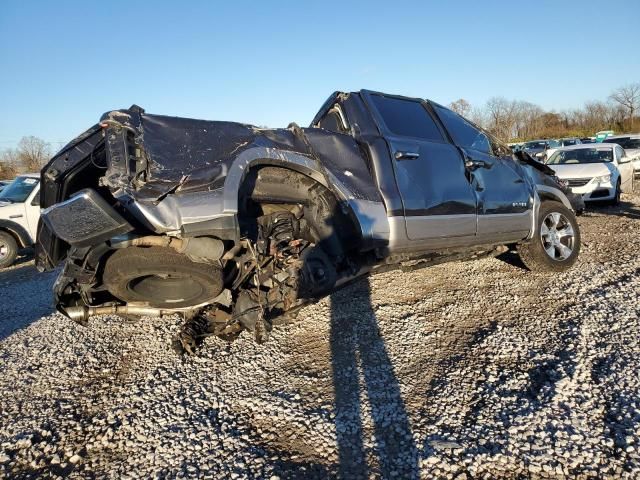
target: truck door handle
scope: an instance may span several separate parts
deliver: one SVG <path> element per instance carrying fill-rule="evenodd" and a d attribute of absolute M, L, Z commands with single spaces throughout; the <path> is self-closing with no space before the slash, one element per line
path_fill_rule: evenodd
<path fill-rule="evenodd" d="M 483 168 L 490 169 L 492 166 L 492 164 L 488 162 L 481 160 L 475 160 L 467 159 L 465 162 L 465 167 L 470 170 L 475 170 L 479 168 Z"/>
<path fill-rule="evenodd" d="M 415 152 L 403 151 L 396 151 L 394 157 L 395 155 L 396 160 L 411 160 L 419 158 L 419 153 Z"/>
<path fill-rule="evenodd" d="M 22 218 L 23 216 L 22 214 L 18 214 L 16 215 L 10 215 L 9 218 L 11 219 Z"/>

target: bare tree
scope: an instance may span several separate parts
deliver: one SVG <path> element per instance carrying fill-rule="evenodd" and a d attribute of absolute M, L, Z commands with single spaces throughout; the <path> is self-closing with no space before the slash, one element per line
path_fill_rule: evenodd
<path fill-rule="evenodd" d="M 540 135 L 541 127 L 541 119 L 544 112 L 539 106 L 525 101 L 517 101 L 514 106 L 514 116 L 515 132 L 513 132 L 514 137 L 520 139 L 530 139 Z"/>
<path fill-rule="evenodd" d="M 610 99 L 619 104 L 628 111 L 630 122 L 630 128 L 633 129 L 634 115 L 640 102 L 640 83 L 636 83 L 621 87 L 616 90 L 610 95 Z"/>
<path fill-rule="evenodd" d="M 0 153 L 0 180 L 13 179 L 19 172 L 19 164 L 17 151 L 14 149 L 6 149 Z"/>
<path fill-rule="evenodd" d="M 606 101 L 593 101 L 585 103 L 582 108 L 560 111 L 546 111 L 537 105 L 526 101 L 510 100 L 503 97 L 491 97 L 482 108 L 472 108 L 467 101 L 462 98 L 448 104 L 451 109 L 469 118 L 475 123 L 483 127 L 502 140 L 520 141 L 538 138 L 573 136 L 591 136 L 602 130 L 624 131 L 629 128 L 633 128 L 635 118 L 640 110 L 640 82 L 617 89 Z"/>
<path fill-rule="evenodd" d="M 51 149 L 49 144 L 40 138 L 32 136 L 22 137 L 18 145 L 17 151 L 19 163 L 29 172 L 39 172 L 49 159 L 51 155 Z"/>
<path fill-rule="evenodd" d="M 505 140 L 514 137 L 515 131 L 515 115 L 517 102 L 508 100 L 502 97 L 493 97 L 488 100 L 485 108 L 487 113 L 488 121 L 488 129 L 497 137 Z"/>
<path fill-rule="evenodd" d="M 466 99 L 461 98 L 455 101 L 454 101 L 449 104 L 449 108 L 460 115 L 467 117 L 471 110 L 471 105 Z"/>
<path fill-rule="evenodd" d="M 470 111 L 468 115 L 469 120 L 470 120 L 477 125 L 486 128 L 487 124 L 486 115 L 482 107 L 473 107 Z"/>

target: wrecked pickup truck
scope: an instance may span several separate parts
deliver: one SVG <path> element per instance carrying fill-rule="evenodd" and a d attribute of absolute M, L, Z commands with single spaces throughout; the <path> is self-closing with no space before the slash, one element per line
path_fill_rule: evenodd
<path fill-rule="evenodd" d="M 136 106 L 106 113 L 97 124 L 66 145 L 41 172 L 43 213 L 37 237 L 36 262 L 40 270 L 51 270 L 64 260 L 64 266 L 53 288 L 58 311 L 83 324 L 93 315 L 156 316 L 181 312 L 186 323 L 179 337 L 181 345 L 190 352 L 205 334 L 231 339 L 246 329 L 263 341 L 277 319 L 290 318 L 297 309 L 362 276 L 395 268 L 414 269 L 456 259 L 494 255 L 515 248 L 528 269 L 560 272 L 574 264 L 580 249 L 580 234 L 572 206 L 551 169 L 522 155 L 518 157 L 483 130 L 436 102 L 363 90 L 355 93 L 335 92 L 324 104 L 308 128 L 264 129 L 244 124 L 153 115 Z"/>

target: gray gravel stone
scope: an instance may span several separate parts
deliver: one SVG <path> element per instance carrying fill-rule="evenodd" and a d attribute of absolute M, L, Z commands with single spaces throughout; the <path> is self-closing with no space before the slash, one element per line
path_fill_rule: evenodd
<path fill-rule="evenodd" d="M 217 338 L 208 339 L 196 357 L 177 357 L 168 346 L 181 320 L 144 318 L 134 323 L 110 316 L 93 319 L 85 329 L 50 311 L 52 274 L 36 275 L 31 263 L 0 271 L 3 305 L 0 328 L 0 478 L 54 476 L 117 478 L 370 478 L 559 478 L 637 478 L 639 470 L 640 397 L 640 198 L 624 195 L 622 207 L 602 208 L 579 218 L 585 247 L 576 268 L 560 275 L 536 274 L 521 269 L 513 257 L 447 264 L 408 273 L 389 272 L 355 284 L 301 312 L 297 323 L 275 328 L 268 343 L 257 346 L 247 334 L 230 345 Z"/>

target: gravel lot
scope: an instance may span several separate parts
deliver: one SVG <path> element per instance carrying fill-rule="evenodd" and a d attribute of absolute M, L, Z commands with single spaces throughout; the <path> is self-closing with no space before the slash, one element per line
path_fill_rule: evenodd
<path fill-rule="evenodd" d="M 625 195 L 621 208 L 597 208 L 579 218 L 584 245 L 578 265 L 568 273 L 558 276 L 533 274 L 523 269 L 514 255 L 471 262 L 457 262 L 409 273 L 390 272 L 353 285 L 330 298 L 303 310 L 296 324 L 276 328 L 268 344 L 256 346 L 246 334 L 230 345 L 212 337 L 196 357 L 178 357 L 169 346 L 180 322 L 176 319 L 146 319 L 130 324 L 116 317 L 104 317 L 83 328 L 52 312 L 50 303 L 53 274 L 37 275 L 30 261 L 0 273 L 0 476 L 12 478 L 50 476 L 125 478 L 151 477 L 258 478 L 394 477 L 403 478 L 639 478 L 640 470 L 640 196 Z"/>

